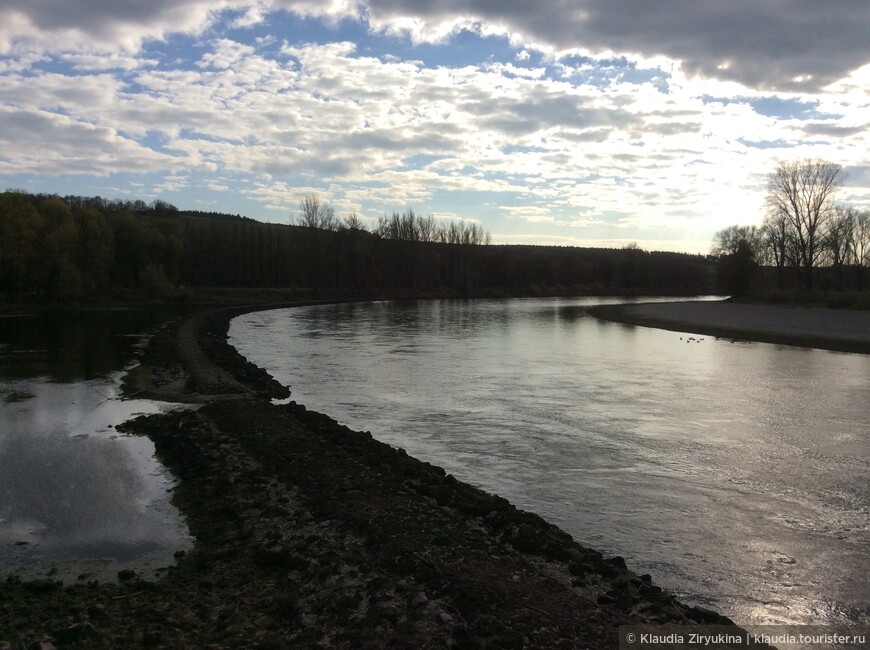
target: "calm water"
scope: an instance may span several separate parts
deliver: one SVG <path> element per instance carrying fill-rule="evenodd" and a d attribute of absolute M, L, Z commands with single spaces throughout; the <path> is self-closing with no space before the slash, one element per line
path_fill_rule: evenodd
<path fill-rule="evenodd" d="M 254 313 L 236 318 L 229 335 L 243 354 L 293 388 L 293 399 L 446 469 L 466 481 L 504 496 L 520 508 L 537 512 L 584 543 L 609 554 L 622 554 L 637 573 L 651 573 L 656 581 L 691 603 L 714 608 L 744 624 L 827 623 L 842 627 L 870 623 L 870 502 L 870 357 L 762 344 L 740 343 L 604 322 L 586 315 L 585 307 L 600 300 L 529 299 L 497 301 L 439 301 L 322 306 Z"/>
<path fill-rule="evenodd" d="M 51 573 L 69 581 L 83 574 L 103 580 L 115 576 L 121 566 L 143 571 L 172 564 L 174 551 L 189 547 L 191 540 L 177 510 L 168 501 L 173 479 L 154 457 L 154 446 L 148 438 L 118 434 L 114 427 L 137 414 L 163 411 L 169 406 L 145 400 L 121 400 L 119 384 L 123 368 L 133 362 L 135 352 L 159 320 L 154 314 L 129 311 L 80 311 L 62 313 L 0 317 L 0 501 L 0 575 L 15 573 L 28 578 Z"/>

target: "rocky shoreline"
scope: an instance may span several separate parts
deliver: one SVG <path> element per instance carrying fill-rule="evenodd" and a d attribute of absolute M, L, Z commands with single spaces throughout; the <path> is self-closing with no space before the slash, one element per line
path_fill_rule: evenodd
<path fill-rule="evenodd" d="M 650 582 L 627 569 L 622 558 L 604 558 L 534 514 L 519 511 L 505 500 L 463 483 L 439 469 L 294 403 L 275 405 L 271 399 L 289 397 L 287 389 L 241 357 L 225 340 L 230 318 L 255 307 L 236 307 L 194 314 L 157 333 L 124 384 L 127 393 L 194 404 L 194 408 L 138 418 L 125 424 L 125 430 L 152 438 L 161 461 L 180 479 L 172 500 L 185 516 L 197 543 L 156 581 L 122 570 L 119 584 L 60 584 L 50 579 L 27 582 L 9 578 L 0 589 L 0 647 L 170 647 L 617 648 L 620 624 L 732 624 L 728 619 L 707 610 L 685 606 Z"/>

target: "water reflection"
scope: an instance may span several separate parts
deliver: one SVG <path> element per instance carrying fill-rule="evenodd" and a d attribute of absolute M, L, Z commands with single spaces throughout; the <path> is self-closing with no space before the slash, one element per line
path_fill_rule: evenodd
<path fill-rule="evenodd" d="M 144 332 L 151 331 L 165 316 L 158 312 L 131 310 L 76 310 L 65 312 L 43 312 L 36 314 L 6 315 L 0 318 L 0 377 L 7 379 L 20 379 L 41 376 L 53 381 L 66 382 L 103 377 L 125 366 L 130 360 Z"/>
<path fill-rule="evenodd" d="M 0 441 L 0 572 L 36 577 L 51 568 L 61 577 L 71 580 L 84 573 L 104 580 L 116 575 L 118 561 L 141 570 L 172 564 L 174 551 L 189 547 L 191 540 L 177 510 L 170 504 L 169 493 L 174 480 L 154 458 L 154 445 L 146 438 L 118 435 L 113 427 L 140 413 L 155 413 L 169 407 L 152 401 L 120 399 L 120 368 L 131 361 L 147 327 L 158 319 L 153 314 L 130 312 L 75 312 L 65 319 L 47 315 L 0 318 L 0 413 L 4 423 Z"/>
<path fill-rule="evenodd" d="M 145 485 L 135 466 L 133 457 L 127 448 L 115 441 L 89 438 L 70 438 L 62 434 L 47 435 L 36 440 L 32 435 L 13 433 L 0 440 L 0 517 L 4 521 L 0 533 L 0 539 L 6 543 L 24 541 L 41 544 L 49 558 L 75 554 L 85 547 L 94 547 L 99 552 L 100 544 L 109 540 L 125 540 L 134 553 L 140 539 L 149 539 L 154 524 L 143 516 L 147 502 Z"/>
<path fill-rule="evenodd" d="M 714 607 L 744 623 L 868 622 L 868 525 L 870 401 L 870 357 L 760 344 L 733 344 L 725 340 L 603 322 L 585 315 L 592 300 L 510 300 L 356 305 L 351 319 L 343 309 L 325 306 L 270 313 L 268 327 L 256 328 L 264 314 L 249 314 L 233 321 L 230 340 L 247 356 L 293 389 L 294 399 L 386 441 L 548 518 L 583 542 L 608 553 L 624 555 L 637 572 L 653 574 L 657 581 L 692 603 Z M 321 334 L 317 340 L 306 338 L 313 329 Z"/>

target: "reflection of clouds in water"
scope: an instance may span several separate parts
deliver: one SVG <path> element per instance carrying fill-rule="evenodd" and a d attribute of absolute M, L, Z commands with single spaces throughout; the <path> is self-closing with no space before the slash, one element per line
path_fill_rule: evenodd
<path fill-rule="evenodd" d="M 187 528 L 169 499 L 170 476 L 154 457 L 154 444 L 146 437 L 116 435 L 114 427 L 136 415 L 163 411 L 168 407 L 148 400 L 118 400 L 121 369 L 131 361 L 133 352 L 141 342 L 141 332 L 151 331 L 162 318 L 157 314 L 113 310 L 39 315 L 19 318 L 0 317 L 0 559 L 0 577 L 10 571 L 32 577 L 43 575 L 47 565 L 64 572 L 68 567 L 73 580 L 90 561 L 102 565 L 104 559 L 133 563 L 136 569 L 171 564 L 173 551 L 191 546 Z M 110 571 L 100 579 L 111 579 L 115 572 Z"/>
<path fill-rule="evenodd" d="M 141 541 L 148 539 L 147 546 L 153 546 L 157 538 L 170 536 L 170 531 L 160 533 L 161 523 L 154 512 L 146 509 L 147 496 L 144 482 L 138 473 L 134 459 L 125 446 L 116 441 L 96 439 L 69 438 L 64 435 L 29 435 L 14 433 L 0 439 L 0 538 L 6 543 L 22 540 L 38 542 L 45 552 L 61 551 L 64 555 L 89 548 L 103 556 L 116 556 L 142 551 Z"/>

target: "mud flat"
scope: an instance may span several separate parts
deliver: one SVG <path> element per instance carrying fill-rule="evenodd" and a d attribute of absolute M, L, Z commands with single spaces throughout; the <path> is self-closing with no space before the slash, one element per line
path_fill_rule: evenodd
<path fill-rule="evenodd" d="M 505 500 L 461 482 L 437 468 L 294 403 L 276 405 L 270 400 L 289 396 L 287 390 L 225 343 L 229 318 L 248 309 L 237 308 L 194 315 L 159 332 L 144 353 L 141 366 L 127 378 L 127 392 L 192 403 L 197 407 L 129 421 L 126 430 L 153 438 L 160 460 L 180 479 L 172 499 L 186 517 L 197 544 L 174 565 L 149 577 L 121 570 L 118 585 L 82 580 L 67 586 L 50 579 L 26 582 L 11 578 L 0 584 L 0 647 L 106 647 L 306 647 L 618 648 L 618 626 L 628 624 L 732 624 L 717 613 L 684 605 L 643 577 L 630 572 L 621 557 L 605 558 L 534 514 L 519 511 Z"/>
<path fill-rule="evenodd" d="M 726 301 L 691 301 L 666 303 L 642 303 L 598 306 L 588 310 L 592 315 L 606 320 L 740 340 L 747 340 L 849 352 L 870 353 L 870 311 L 734 303 Z"/>

